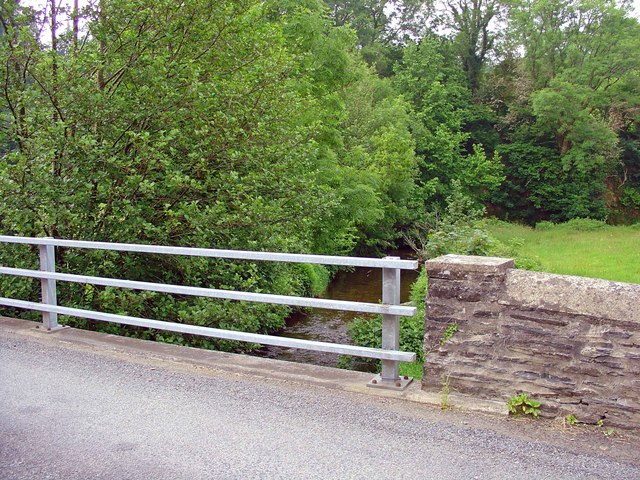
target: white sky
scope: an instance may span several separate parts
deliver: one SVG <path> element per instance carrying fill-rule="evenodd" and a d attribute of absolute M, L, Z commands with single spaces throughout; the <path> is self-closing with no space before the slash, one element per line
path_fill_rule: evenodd
<path fill-rule="evenodd" d="M 636 18 L 640 19 L 640 0 L 633 0 L 632 4 L 635 12 L 634 13 L 635 18 Z"/>
<path fill-rule="evenodd" d="M 633 16 L 636 18 L 640 19 L 640 0 L 633 0 L 632 3 L 633 7 L 635 12 Z"/>
<path fill-rule="evenodd" d="M 48 2 L 45 0 L 23 0 L 20 2 L 24 5 L 34 6 L 35 7 L 41 8 Z M 632 0 L 631 4 L 632 4 L 634 10 L 633 15 L 636 18 L 640 20 L 640 0 Z M 73 0 L 56 0 L 58 4 L 65 7 L 70 11 L 71 11 L 73 4 Z M 80 9 L 81 8 L 91 3 L 95 3 L 99 0 L 79 0 Z"/>

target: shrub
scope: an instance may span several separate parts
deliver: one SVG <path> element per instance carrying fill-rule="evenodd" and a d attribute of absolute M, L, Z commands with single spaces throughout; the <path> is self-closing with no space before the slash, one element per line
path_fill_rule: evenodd
<path fill-rule="evenodd" d="M 547 221 L 543 221 L 536 223 L 535 228 L 536 230 L 545 231 L 551 230 L 553 228 L 557 226 L 555 223 Z"/>
<path fill-rule="evenodd" d="M 587 218 L 574 218 L 561 225 L 562 227 L 578 231 L 592 231 L 601 229 L 607 227 L 607 225 L 604 221 Z"/>
<path fill-rule="evenodd" d="M 574 218 L 564 223 L 557 224 L 552 222 L 544 221 L 538 222 L 535 226 L 535 230 L 546 231 L 558 228 L 577 231 L 592 231 L 601 229 L 607 227 L 607 225 L 604 221 L 588 218 Z"/>
<path fill-rule="evenodd" d="M 411 352 L 415 352 L 419 361 L 423 361 L 424 357 L 423 345 L 424 331 L 424 306 L 427 287 L 427 277 L 426 272 L 423 268 L 418 278 L 413 284 L 411 288 L 411 303 L 417 307 L 417 313 L 411 317 L 401 317 L 400 322 L 400 350 Z M 371 317 L 358 317 L 353 320 L 349 326 L 349 333 L 354 344 L 374 348 L 381 348 L 382 326 L 382 319 L 380 315 Z"/>
<path fill-rule="evenodd" d="M 524 244 L 524 240 L 520 238 L 513 238 L 504 243 L 494 238 L 489 251 L 489 255 L 498 257 L 513 258 L 515 263 L 515 267 L 520 269 L 536 271 L 541 269 L 542 265 L 540 261 L 537 257 L 527 255 L 520 253 L 520 251 Z"/>
<path fill-rule="evenodd" d="M 447 206 L 443 214 L 437 210 L 427 213 L 422 222 L 416 222 L 413 228 L 404 234 L 405 241 L 416 251 L 421 258 L 431 258 L 450 253 L 464 255 L 488 255 L 494 240 L 480 223 L 485 211 L 483 207 L 479 206 L 467 195 L 463 192 L 459 182 L 453 181 L 452 186 L 452 193 L 447 199 Z"/>
<path fill-rule="evenodd" d="M 330 271 L 325 267 L 321 265 L 307 264 L 298 264 L 299 271 L 302 275 L 302 281 L 305 291 L 314 296 L 318 296 L 325 292 L 329 284 L 331 277 Z"/>

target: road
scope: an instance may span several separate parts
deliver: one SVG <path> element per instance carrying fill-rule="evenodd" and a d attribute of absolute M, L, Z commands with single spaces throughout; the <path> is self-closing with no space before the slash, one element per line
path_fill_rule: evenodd
<path fill-rule="evenodd" d="M 125 347 L 79 346 L 59 334 L 26 334 L 5 330 L 0 323 L 0 478 L 5 479 L 462 479 L 640 479 L 640 461 L 634 444 L 592 433 L 572 433 L 477 413 L 443 412 L 438 409 L 400 399 L 372 396 L 298 382 L 184 364 L 159 354 L 148 356 Z"/>

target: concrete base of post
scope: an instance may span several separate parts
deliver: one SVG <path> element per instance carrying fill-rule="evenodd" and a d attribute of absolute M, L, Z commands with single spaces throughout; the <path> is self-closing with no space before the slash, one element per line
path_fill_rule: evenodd
<path fill-rule="evenodd" d="M 35 329 L 41 332 L 49 333 L 53 333 L 58 332 L 62 330 L 66 330 L 72 328 L 69 326 L 63 325 L 59 325 L 53 328 L 48 329 L 41 325 L 36 325 Z"/>
<path fill-rule="evenodd" d="M 367 383 L 367 387 L 401 391 L 405 390 L 408 386 L 413 381 L 413 377 L 403 376 L 395 380 L 383 380 L 380 374 L 378 374 L 371 380 Z"/>

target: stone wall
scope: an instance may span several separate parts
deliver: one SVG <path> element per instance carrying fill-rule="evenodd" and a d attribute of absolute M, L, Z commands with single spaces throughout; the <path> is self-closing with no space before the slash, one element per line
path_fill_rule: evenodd
<path fill-rule="evenodd" d="M 596 423 L 601 419 L 606 427 L 640 429 L 640 285 L 516 270 L 509 259 L 447 255 L 427 262 L 429 285 L 426 303 L 425 368 L 422 389 L 438 393 L 446 383 L 450 392 L 479 399 L 504 401 L 521 392 L 542 402 L 540 416 L 552 417 L 574 416 L 581 422 Z M 443 339 L 446 328 L 455 322 L 458 330 L 446 343 Z"/>

